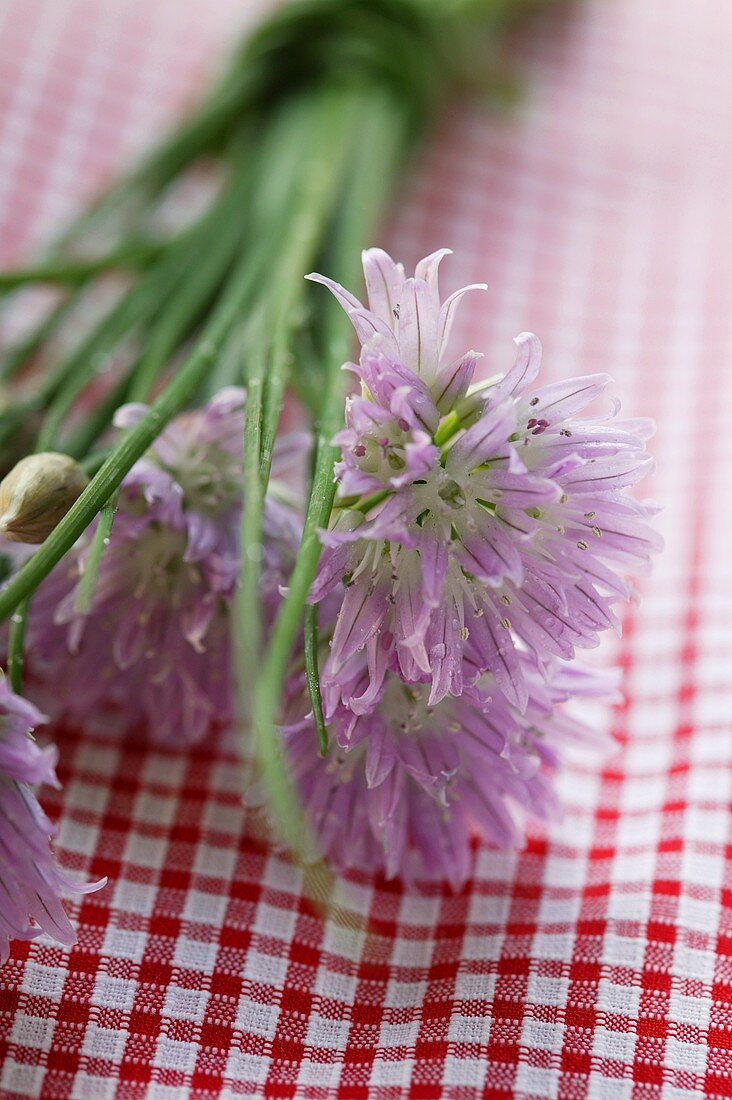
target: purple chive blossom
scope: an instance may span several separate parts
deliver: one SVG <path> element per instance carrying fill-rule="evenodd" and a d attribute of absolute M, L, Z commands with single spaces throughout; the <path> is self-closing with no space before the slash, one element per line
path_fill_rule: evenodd
<path fill-rule="evenodd" d="M 81 722 L 111 704 L 129 725 L 143 725 L 158 742 L 192 742 L 201 738 L 214 723 L 225 722 L 232 714 L 230 615 L 239 565 L 244 391 L 230 387 L 216 395 L 204 409 L 181 416 L 161 434 L 146 457 L 136 464 L 124 480 L 109 546 L 104 553 L 91 606 L 85 611 L 79 605 L 79 585 L 88 561 L 91 533 L 65 558 L 35 596 L 30 623 L 30 652 L 36 656 L 35 670 L 46 684 L 70 684 L 62 699 L 64 713 Z M 262 585 L 265 621 L 273 616 L 300 541 L 298 515 L 285 498 L 278 499 L 276 482 L 265 504 Z M 302 464 L 304 437 L 286 440 L 275 461 L 274 476 L 282 475 L 296 454 Z M 116 423 L 124 428 L 138 422 L 145 406 L 126 406 L 117 413 Z"/>
<path fill-rule="evenodd" d="M 54 829 L 35 798 L 32 787 L 42 784 L 59 786 L 54 772 L 55 753 L 52 748 L 41 749 L 30 735 L 30 731 L 45 720 L 35 707 L 12 693 L 4 677 L 0 677 L 0 963 L 7 959 L 10 939 L 28 940 L 44 931 L 63 944 L 71 945 L 77 939 L 58 896 L 63 892 L 87 893 L 102 887 L 105 880 L 92 884 L 82 885 L 68 879 L 54 862 L 50 847 Z"/>
<path fill-rule="evenodd" d="M 379 699 L 390 670 L 409 683 L 430 683 L 430 705 L 466 689 L 466 661 L 474 677 L 490 671 L 509 701 L 521 710 L 529 704 L 520 651 L 529 647 L 539 662 L 597 644 L 599 632 L 618 623 L 611 606 L 629 593 L 621 574 L 643 571 L 660 541 L 645 522 L 652 511 L 624 493 L 652 469 L 644 444 L 653 429 L 650 421 L 616 421 L 617 406 L 600 418 L 576 419 L 610 382 L 606 375 L 589 376 L 527 392 L 540 367 L 540 343 L 531 333 L 519 336 L 516 364 L 501 381 L 470 387 L 478 355 L 472 351 L 453 360 L 446 353 L 447 337 L 461 290 L 440 304 L 436 270 L 445 250 L 420 262 L 413 280 L 381 250 L 364 253 L 369 310 L 335 282 L 320 277 L 347 311 L 362 342 L 359 363 L 346 365 L 361 381 L 361 392 L 347 400 L 345 429 L 335 438 L 343 456 L 335 469 L 340 488 L 331 529 L 323 534 L 324 552 L 311 599 L 319 601 L 343 581 L 346 591 L 322 680 L 352 709 L 368 710 Z M 370 677 L 360 696 L 349 695 L 344 672 L 351 657 L 364 650 Z"/>
<path fill-rule="evenodd" d="M 571 716 L 560 704 L 571 698 L 609 695 L 611 680 L 571 666 L 558 665 L 547 683 L 531 655 L 519 655 L 529 696 L 523 713 L 511 704 L 490 675 L 484 675 L 458 698 L 447 696 L 431 707 L 427 684 L 407 684 L 390 672 L 377 707 L 369 714 L 353 714 L 332 692 L 325 702 L 333 742 L 326 762 L 314 750 L 316 734 L 299 673 L 290 685 L 284 738 L 295 778 L 318 847 L 337 867 L 382 872 L 389 878 L 448 880 L 457 889 L 470 872 L 470 840 L 474 834 L 499 847 L 513 846 L 520 840 L 522 819 L 527 813 L 544 822 L 558 817 L 552 786 L 552 776 L 564 749 L 574 742 L 599 743 L 598 735 Z M 369 679 L 364 659 L 354 661 L 348 675 L 363 681 Z"/>

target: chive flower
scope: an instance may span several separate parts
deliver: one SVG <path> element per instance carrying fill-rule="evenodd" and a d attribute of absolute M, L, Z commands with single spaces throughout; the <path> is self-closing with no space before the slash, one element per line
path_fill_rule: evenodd
<path fill-rule="evenodd" d="M 81 587 L 92 554 L 93 530 L 89 531 L 40 588 L 33 602 L 29 626 L 31 668 L 44 685 L 70 684 L 70 690 L 62 692 L 59 709 L 80 723 L 112 707 L 127 726 L 143 726 L 157 742 L 197 742 L 215 724 L 223 724 L 232 717 L 231 652 L 231 613 L 239 565 L 245 391 L 232 386 L 218 393 L 203 409 L 184 414 L 169 425 L 123 481 L 109 544 L 104 551 L 91 601 L 85 607 Z M 299 543 L 300 521 L 296 510 L 275 484 L 265 503 L 261 582 L 265 622 L 272 620 Z M 301 462 L 305 436 L 283 440 L 274 468 L 275 476 L 284 474 L 295 458 Z M 133 404 L 120 409 L 114 421 L 120 428 L 135 425 L 147 407 Z"/>
<path fill-rule="evenodd" d="M 324 701 L 332 740 L 326 761 L 315 752 L 316 733 L 301 673 L 294 673 L 289 686 L 283 736 L 294 779 L 318 848 L 338 868 L 374 872 L 405 880 L 445 880 L 458 889 L 471 872 L 471 838 L 477 836 L 501 849 L 518 844 L 527 818 L 546 823 L 560 816 L 552 776 L 566 753 L 579 746 L 597 747 L 605 743 L 602 735 L 575 717 L 565 705 L 571 699 L 610 696 L 614 690 L 614 678 L 557 662 L 548 681 L 531 653 L 522 652 L 518 658 L 528 690 L 523 713 L 509 701 L 490 674 L 482 675 L 458 697 L 448 696 L 431 705 L 429 684 L 406 684 L 399 675 L 388 671 L 378 705 L 366 714 L 352 712 L 331 691 Z M 369 675 L 364 654 L 350 666 L 349 675 L 356 681 L 366 681 Z"/>
<path fill-rule="evenodd" d="M 441 301 L 436 274 L 447 249 L 421 260 L 412 279 L 384 252 L 372 248 L 363 257 L 368 309 L 340 285 L 318 274 L 349 315 L 361 343 L 359 362 L 345 365 L 360 380 L 360 391 L 347 399 L 345 429 L 334 438 L 342 456 L 336 468 L 339 489 L 331 528 L 321 536 L 325 548 L 310 599 L 317 602 L 342 583 L 346 588 L 323 673 L 324 689 L 338 691 L 343 704 L 355 711 L 370 710 L 383 694 L 390 671 L 409 684 L 428 683 L 431 707 L 449 695 L 458 696 L 483 673 L 491 673 L 509 703 L 524 712 L 530 702 L 524 650 L 542 665 L 554 656 L 570 660 L 577 649 L 594 647 L 603 629 L 619 626 L 612 604 L 630 594 L 624 575 L 644 571 L 661 540 L 647 524 L 653 510 L 626 493 L 653 468 L 644 444 L 654 429 L 651 420 L 617 420 L 617 402 L 599 416 L 580 417 L 612 380 L 601 373 L 533 389 L 542 356 L 538 338 L 526 332 L 518 336 L 516 363 L 503 378 L 472 386 L 478 354 L 472 351 L 451 358 L 447 341 L 457 306 L 469 286 Z M 353 695 L 348 663 L 362 651 L 366 654 L 369 682 Z"/>

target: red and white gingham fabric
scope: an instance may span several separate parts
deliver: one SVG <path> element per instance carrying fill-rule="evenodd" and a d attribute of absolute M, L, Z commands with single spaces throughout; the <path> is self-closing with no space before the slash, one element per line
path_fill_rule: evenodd
<path fill-rule="evenodd" d="M 567 820 L 549 836 L 534 832 L 519 854 L 478 850 L 473 877 L 462 892 L 407 893 L 398 885 L 352 877 L 343 889 L 348 907 L 367 918 L 360 932 L 321 919 L 303 896 L 301 872 L 249 835 L 230 749 L 217 743 L 181 754 L 152 750 L 137 742 L 59 731 L 63 793 L 45 798 L 61 829 L 58 849 L 63 865 L 110 880 L 106 889 L 70 906 L 80 943 L 67 951 L 45 940 L 17 945 L 0 975 L 0 1096 L 164 1100 L 217 1097 L 390 1098 L 636 1100 L 732 1097 L 732 497 L 732 203 L 732 6 L 725 0 L 591 0 L 556 6 L 516 38 L 512 52 L 527 82 L 519 108 L 499 116 L 475 105 L 451 113 L 400 199 L 386 243 L 408 262 L 441 245 L 454 247 L 453 283 L 487 279 L 490 294 L 468 299 L 461 336 L 486 352 L 492 369 L 510 362 L 513 334 L 532 328 L 544 341 L 547 378 L 605 369 L 614 375 L 627 412 L 658 418 L 656 495 L 667 546 L 619 645 L 603 651 L 622 665 L 627 702 L 600 715 L 621 743 L 612 760 L 577 764 L 560 780 Z M 0 5 L 0 250 L 3 263 L 15 262 L 183 104 L 255 7 L 240 0 L 155 0 L 5 0 Z"/>

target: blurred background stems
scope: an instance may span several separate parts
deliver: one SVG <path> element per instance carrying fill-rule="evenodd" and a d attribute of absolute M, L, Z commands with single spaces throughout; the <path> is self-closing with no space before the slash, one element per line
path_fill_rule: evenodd
<path fill-rule="evenodd" d="M 111 535 L 115 493 L 124 477 L 174 415 L 228 383 L 247 385 L 241 575 L 235 610 L 238 688 L 248 752 L 250 732 L 275 819 L 290 847 L 303 851 L 303 831 L 275 735 L 284 683 L 320 553 L 318 529 L 328 522 L 334 494 L 332 437 L 342 423 L 344 391 L 340 365 L 351 356 L 351 328 L 327 293 L 303 280 L 310 270 L 322 270 L 351 287 L 360 281 L 360 249 L 370 244 L 406 156 L 444 100 L 445 89 L 467 77 L 473 86 L 486 84 L 485 51 L 480 65 L 473 64 L 477 40 L 483 46 L 507 19 L 534 5 L 533 0 L 294 0 L 282 7 L 245 41 L 197 111 L 148 155 L 141 165 L 92 204 L 44 253 L 36 266 L 0 275 L 0 299 L 10 304 L 25 285 L 53 283 L 59 292 L 45 315 L 0 358 L 0 379 L 6 387 L 0 406 L 0 461 L 6 469 L 32 449 L 62 449 L 78 458 L 94 477 L 56 529 L 0 591 L 0 620 L 15 614 L 12 644 L 13 681 L 21 682 L 24 602 L 101 511 Z M 285 392 L 291 382 L 310 413 L 316 441 L 301 551 L 265 650 L 259 598 L 262 510 Z M 222 176 L 206 209 L 174 232 L 161 232 L 161 210 L 169 197 L 204 161 Z M 157 394 L 145 418 L 111 445 L 106 438 L 114 411 L 125 400 L 148 401 Z M 114 300 L 89 324 L 82 309 L 111 280 L 116 288 Z M 306 655 L 310 688 L 316 683 L 317 633 L 312 619 Z M 104 552 L 106 533 L 94 543 L 97 558 Z"/>

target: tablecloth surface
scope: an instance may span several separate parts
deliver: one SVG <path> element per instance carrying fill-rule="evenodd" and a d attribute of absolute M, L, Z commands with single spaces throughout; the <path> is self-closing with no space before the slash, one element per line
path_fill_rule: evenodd
<path fill-rule="evenodd" d="M 513 335 L 530 328 L 544 340 L 546 379 L 605 370 L 615 377 L 627 414 L 657 417 L 655 495 L 667 548 L 625 619 L 624 637 L 601 652 L 621 665 L 625 702 L 596 715 L 620 743 L 614 757 L 577 761 L 559 779 L 566 820 L 550 833 L 532 831 L 523 850 L 509 855 L 480 847 L 466 888 L 407 892 L 398 884 L 352 876 L 342 889 L 348 907 L 364 918 L 356 929 L 319 916 L 304 894 L 301 871 L 253 836 L 239 798 L 232 750 L 223 739 L 186 752 L 160 751 L 109 735 L 59 731 L 61 793 L 43 799 L 60 828 L 59 856 L 65 867 L 109 879 L 108 888 L 69 905 L 80 939 L 70 951 L 44 940 L 16 945 L 0 977 L 0 1096 L 112 1100 L 230 1097 L 375 1098 L 666 1100 L 732 1096 L 732 491 L 732 202 L 732 5 L 725 0 L 589 0 L 548 10 L 513 40 L 509 54 L 524 78 L 524 99 L 508 113 L 475 104 L 451 110 L 397 200 L 381 242 L 408 262 L 442 245 L 455 249 L 448 275 L 453 284 L 486 279 L 490 292 L 467 299 L 459 339 L 485 351 L 491 372 L 510 363 Z M 258 6 L 234 0 L 3 0 L 0 11 L 0 260 L 18 261 L 184 105 Z"/>

